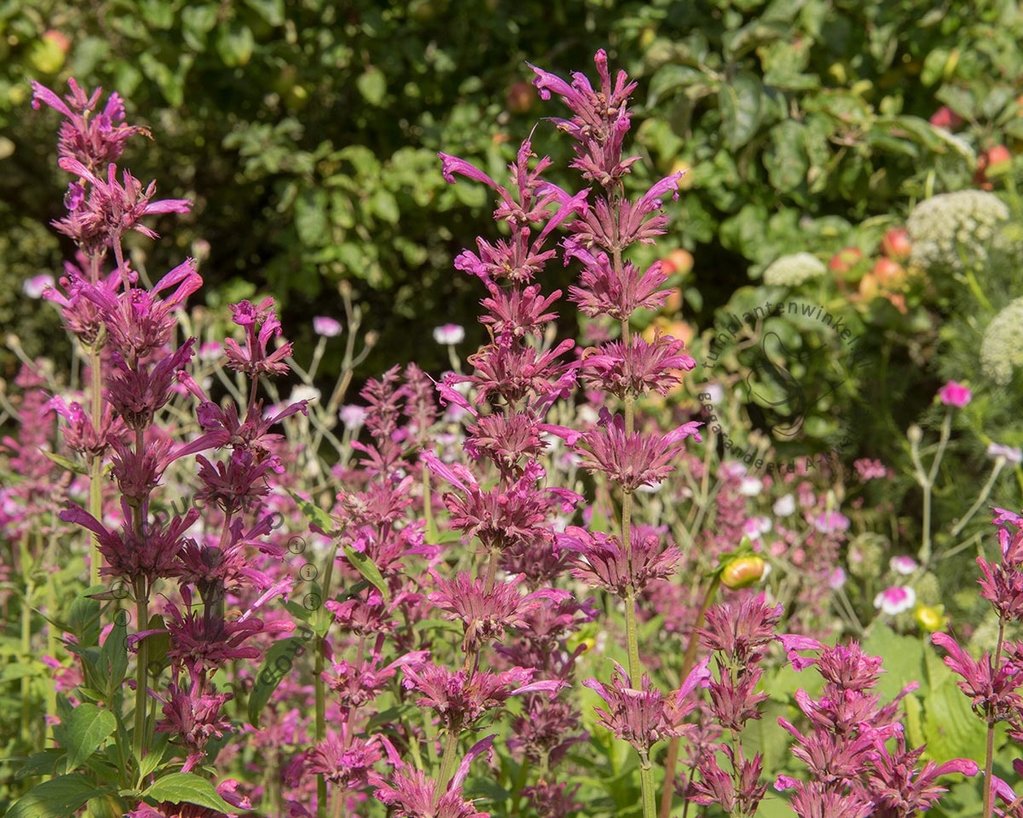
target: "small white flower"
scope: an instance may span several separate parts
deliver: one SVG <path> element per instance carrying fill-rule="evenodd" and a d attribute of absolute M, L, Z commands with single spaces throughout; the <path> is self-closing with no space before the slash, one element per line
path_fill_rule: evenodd
<path fill-rule="evenodd" d="M 1012 447 L 1003 444 L 991 443 L 987 450 L 987 455 L 992 458 L 1003 457 L 1009 463 L 1015 465 L 1023 462 L 1023 452 L 1020 448 Z"/>
<path fill-rule="evenodd" d="M 892 571 L 901 575 L 911 575 L 918 569 L 919 565 L 913 558 L 907 555 L 898 555 L 892 557 L 889 564 Z"/>
<path fill-rule="evenodd" d="M 351 404 L 341 406 L 338 413 L 340 421 L 348 430 L 355 430 L 361 428 L 364 424 L 366 417 L 366 411 L 362 406 Z"/>
<path fill-rule="evenodd" d="M 759 495 L 763 488 L 763 482 L 759 478 L 753 477 L 744 477 L 740 485 L 739 492 L 744 496 L 750 497 Z"/>
<path fill-rule="evenodd" d="M 595 408 L 588 404 L 584 404 L 577 407 L 576 414 L 580 426 L 587 426 L 596 425 L 599 420 L 599 413 Z"/>
<path fill-rule="evenodd" d="M 54 285 L 54 277 L 46 273 L 27 278 L 23 283 L 23 290 L 24 294 L 33 299 L 38 299 L 42 297 L 44 291 L 49 287 Z"/>
<path fill-rule="evenodd" d="M 786 517 L 794 513 L 796 506 L 795 499 L 790 492 L 776 500 L 772 508 L 774 515 L 781 517 Z"/>
<path fill-rule="evenodd" d="M 288 402 L 293 403 L 304 400 L 311 402 L 315 402 L 319 400 L 321 396 L 320 390 L 310 385 L 296 385 L 293 389 L 289 398 Z"/>
<path fill-rule="evenodd" d="M 875 608 L 878 608 L 887 614 L 893 616 L 911 609 L 916 601 L 915 591 L 909 586 L 892 586 L 878 593 L 874 601 Z"/>
<path fill-rule="evenodd" d="M 433 331 L 433 338 L 438 344 L 447 345 L 455 345 L 461 343 L 465 337 L 465 332 L 462 326 L 455 324 L 447 324 L 437 327 Z"/>
<path fill-rule="evenodd" d="M 724 394 L 722 387 L 716 383 L 712 383 L 701 387 L 701 393 L 708 395 L 709 404 L 716 405 L 722 401 Z"/>
<path fill-rule="evenodd" d="M 800 252 L 795 254 L 783 256 L 772 262 L 764 272 L 763 277 L 764 283 L 769 286 L 785 286 L 794 287 L 812 279 L 822 277 L 827 271 L 825 264 L 815 256 L 806 252 Z"/>

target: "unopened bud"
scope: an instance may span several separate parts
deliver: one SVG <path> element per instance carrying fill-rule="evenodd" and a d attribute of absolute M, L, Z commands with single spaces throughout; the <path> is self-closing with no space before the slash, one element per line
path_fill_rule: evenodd
<path fill-rule="evenodd" d="M 732 560 L 721 571 L 721 583 L 726 587 L 733 590 L 749 587 L 762 579 L 765 573 L 766 563 L 764 559 L 755 555 L 749 555 Z"/>
<path fill-rule="evenodd" d="M 922 439 L 922 430 L 918 425 L 914 424 L 909 427 L 907 433 L 907 437 L 911 444 L 918 445 Z"/>
<path fill-rule="evenodd" d="M 914 616 L 918 624 L 926 631 L 932 633 L 944 629 L 946 623 L 946 619 L 943 606 L 923 605 L 917 605 L 914 612 Z"/>
<path fill-rule="evenodd" d="M 371 330 L 366 333 L 364 337 L 364 343 L 366 347 L 372 347 L 376 344 L 379 339 L 379 333 Z"/>

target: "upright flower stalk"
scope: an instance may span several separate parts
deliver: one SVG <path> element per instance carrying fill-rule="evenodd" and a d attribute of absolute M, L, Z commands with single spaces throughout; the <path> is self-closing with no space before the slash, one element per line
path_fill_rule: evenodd
<path fill-rule="evenodd" d="M 148 214 L 189 212 L 190 203 L 184 200 L 153 200 L 156 186 L 151 183 L 146 189 L 126 171 L 118 184 L 116 163 L 129 139 L 136 135 L 149 135 L 144 128 L 127 124 L 122 100 L 117 93 L 110 94 L 105 105 L 100 109 L 101 89 L 89 95 L 71 78 L 67 95 L 62 98 L 38 83 L 33 83 L 33 107 L 48 106 L 63 115 L 58 146 L 59 166 L 74 176 L 64 199 L 67 214 L 53 224 L 56 229 L 74 241 L 78 249 L 77 263 L 69 263 L 61 283 L 66 296 L 51 288 L 43 294 L 60 305 L 68 331 L 78 339 L 86 354 L 90 381 L 88 414 L 77 405 L 73 422 L 92 439 L 80 451 L 87 458 L 89 478 L 89 512 L 95 517 L 102 517 L 102 469 L 107 447 L 103 418 L 104 379 L 102 357 L 107 338 L 96 304 L 85 293 L 101 287 L 101 270 L 111 254 L 115 258 L 115 269 L 109 278 L 133 276 L 124 263 L 121 240 L 125 232 L 132 230 L 155 236 L 140 220 Z M 90 552 L 90 585 L 100 584 L 101 557 L 97 536 L 92 538 Z"/>
<path fill-rule="evenodd" d="M 945 663 L 960 678 L 959 687 L 971 700 L 972 708 L 986 723 L 986 734 L 983 788 L 983 818 L 990 818 L 995 812 L 995 797 L 1000 797 L 1008 804 L 1015 802 L 1017 797 L 1009 786 L 993 775 L 995 727 L 1000 723 L 1007 725 L 1009 736 L 1016 741 L 1023 741 L 1023 696 L 1018 692 L 1023 685 L 1023 644 L 1005 639 L 1006 629 L 1023 621 L 1023 516 L 998 507 L 995 511 L 994 523 L 998 528 L 1000 560 L 994 561 L 978 556 L 977 563 L 981 571 L 981 594 L 993 607 L 998 617 L 998 635 L 994 652 L 975 661 L 951 634 L 933 633 L 932 642 L 947 652 Z"/>
<path fill-rule="evenodd" d="M 586 190 L 573 197 L 542 178 L 551 160 L 535 156 L 529 139 L 523 141 L 509 170 L 511 184 L 506 187 L 463 160 L 441 153 L 443 176 L 452 183 L 457 175 L 490 187 L 499 198 L 494 220 L 507 226 L 509 238 L 493 242 L 479 237 L 475 250 L 465 250 L 455 259 L 455 267 L 477 278 L 486 289 L 481 320 L 489 341 L 467 360 L 471 374 L 448 373 L 439 385 L 440 400 L 466 417 L 465 447 L 472 468 L 446 463 L 429 450 L 421 456 L 433 476 L 451 489 L 444 494 L 450 524 L 466 539 L 477 537 L 484 549 L 474 580 L 468 573 L 437 581 L 431 601 L 464 626 L 462 674 L 470 685 L 493 684 L 506 675 L 481 671 L 482 651 L 513 627 L 528 632 L 544 605 L 558 605 L 561 619 L 551 632 L 535 632 L 534 640 L 547 639 L 547 649 L 506 656 L 516 663 L 502 687 L 514 682 L 516 694 L 553 694 L 566 685 L 572 667 L 556 649 L 582 609 L 565 592 L 549 587 L 566 566 L 555 552 L 553 517 L 572 513 L 581 498 L 573 492 L 544 485 L 547 473 L 541 460 L 554 441 L 575 442 L 577 434 L 546 419 L 553 404 L 571 393 L 576 383 L 576 365 L 564 357 L 576 347 L 573 341 L 547 342 L 560 290 L 545 296 L 538 278 L 555 255 L 554 231 L 585 208 Z M 442 793 L 453 770 L 458 734 L 468 724 L 449 725 L 436 791 Z M 527 707 L 539 714 L 566 708 L 551 696 L 530 696 Z M 544 756 L 542 777 L 558 755 L 549 752 Z M 512 576 L 510 580 L 497 579 L 502 568 Z M 515 587 L 521 581 L 529 591 L 523 596 Z M 559 724 L 572 723 L 570 709 Z M 527 760 L 534 745 L 528 741 Z M 534 736 L 540 743 L 553 739 Z"/>
<path fill-rule="evenodd" d="M 593 188 L 586 207 L 567 226 L 570 235 L 564 245 L 565 262 L 578 261 L 582 267 L 578 284 L 570 288 L 569 297 L 589 318 L 602 318 L 617 325 L 619 338 L 582 352 L 579 376 L 584 387 L 618 401 L 602 408 L 600 423 L 581 437 L 579 451 L 585 469 L 605 477 L 618 488 L 621 500 L 618 539 L 577 533 L 572 541 L 581 560 L 593 567 L 614 554 L 624 573 L 616 589 L 624 602 L 628 672 L 614 677 L 612 685 L 648 690 L 649 680 L 644 680 L 637 628 L 637 596 L 650 577 L 663 576 L 677 558 L 675 546 L 662 547 L 656 536 L 636 531 L 633 523 L 634 493 L 640 486 L 653 486 L 668 476 L 683 453 L 687 437 L 699 438 L 697 423 L 688 423 L 665 434 L 655 431 L 637 431 L 636 400 L 650 391 L 666 394 L 695 363 L 678 339 L 658 333 L 651 343 L 631 331 L 630 320 L 637 309 L 658 309 L 667 297 L 666 276 L 659 261 L 643 272 L 627 259 L 628 250 L 638 243 L 651 243 L 664 232 L 667 220 L 661 209 L 663 197 L 672 192 L 677 196 L 680 172 L 661 179 L 637 199 L 628 198 L 624 184 L 638 158 L 623 155 L 623 143 L 632 123 L 627 103 L 636 86 L 622 70 L 612 79 L 603 49 L 594 56 L 599 82 L 595 88 L 583 73 L 574 73 L 570 82 L 534 66 L 534 82 L 544 100 L 556 94 L 572 113 L 568 119 L 555 119 L 556 126 L 574 140 L 575 157 L 571 164 Z M 640 757 L 644 818 L 654 818 L 655 808 L 649 741 L 633 742 Z"/>
<path fill-rule="evenodd" d="M 122 239 L 129 230 L 156 237 L 141 221 L 146 215 L 189 211 L 186 200 L 154 200 L 155 183 L 146 186 L 114 164 L 128 138 L 145 130 L 124 124 L 124 108 L 115 93 L 100 112 L 98 90 L 88 97 L 73 80 L 64 100 L 37 83 L 34 99 L 62 113 L 59 166 L 75 175 L 65 200 L 69 213 L 54 226 L 77 242 L 80 262 L 67 265 L 60 289 L 45 294 L 60 307 L 68 329 L 91 353 L 91 412 L 55 397 L 50 403 L 66 423 L 64 434 L 69 448 L 89 459 L 91 477 L 89 510 L 72 505 L 59 516 L 94 535 L 93 572 L 126 590 L 135 603 L 136 629 L 123 646 L 136 652 L 133 754 L 137 768 L 121 770 L 123 784 L 143 785 L 142 766 L 155 730 L 173 734 L 187 754 L 180 771 L 187 773 L 203 762 L 208 741 L 230 729 L 223 707 L 232 696 L 215 688 L 211 676 L 230 661 L 259 658 L 261 650 L 245 643 L 255 635 L 279 632 L 253 615 L 265 602 L 286 592 L 291 581 L 274 579 L 251 564 L 254 551 L 279 560 L 282 552 L 268 541 L 274 519 L 264 511 L 270 476 L 285 469 L 275 451 L 281 438 L 269 431 L 275 423 L 305 408 L 304 402 L 266 413 L 258 397 L 259 379 L 288 372 L 289 343 L 276 343 L 282 331 L 271 299 L 232 306 L 234 322 L 245 330 L 245 342 L 227 341 L 225 363 L 251 379 L 247 406 L 216 405 L 189 373 L 196 339 L 176 343 L 180 310 L 203 283 L 193 260 L 188 258 L 149 287 L 142 287 L 123 250 Z M 197 454 L 197 490 L 171 515 L 158 489 L 172 465 Z M 186 441 L 174 440 L 179 430 L 166 420 L 164 410 L 174 395 L 197 397 L 195 423 L 200 433 Z M 119 503 L 105 509 L 97 471 L 107 453 Z M 150 618 L 154 593 L 167 580 L 177 581 L 180 599 L 167 599 L 162 618 Z M 156 636 L 167 637 L 166 661 L 151 662 L 149 647 Z M 228 600 L 246 596 L 250 604 L 238 617 L 228 617 Z M 164 694 L 149 687 L 169 664 L 170 677 Z M 133 818 L 173 814 L 138 803 Z M 218 463 L 199 453 L 224 448 L 227 457 Z M 164 706 L 158 724 L 149 705 L 154 699 Z"/>

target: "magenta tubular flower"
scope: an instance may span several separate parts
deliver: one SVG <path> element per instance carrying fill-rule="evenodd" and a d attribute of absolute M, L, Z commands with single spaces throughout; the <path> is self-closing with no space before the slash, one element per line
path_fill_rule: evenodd
<path fill-rule="evenodd" d="M 122 153 L 127 140 L 136 135 L 150 135 L 145 128 L 125 124 L 125 109 L 119 94 L 111 93 L 102 111 L 96 112 L 102 90 L 98 88 L 90 95 L 86 94 L 74 79 L 70 77 L 68 84 L 70 91 L 63 99 L 49 89 L 37 82 L 33 82 L 33 108 L 38 109 L 44 104 L 60 113 L 65 119 L 61 126 L 59 144 L 59 152 L 62 157 L 74 157 L 90 168 L 100 168 L 118 159 Z"/>
<path fill-rule="evenodd" d="M 972 659 L 953 637 L 944 633 L 933 633 L 931 639 L 932 643 L 948 652 L 944 662 L 960 678 L 959 687 L 970 698 L 974 709 L 988 719 L 1003 720 L 1023 724 L 1023 697 L 1016 691 L 1023 683 L 1023 667 L 1005 661 L 995 668 L 992 656 L 986 654 L 979 660 Z"/>
<path fill-rule="evenodd" d="M 501 639 L 507 629 L 525 626 L 527 615 L 539 607 L 562 601 L 571 597 L 567 592 L 553 589 L 545 589 L 526 594 L 520 593 L 517 582 L 495 583 L 488 589 L 482 579 L 472 579 L 468 574 L 462 573 L 452 580 L 434 577 L 438 590 L 429 595 L 430 602 L 463 623 L 464 632 L 463 649 L 467 654 L 478 649 L 490 641 Z"/>
<path fill-rule="evenodd" d="M 564 685 L 561 681 L 531 682 L 535 670 L 520 667 L 496 673 L 479 671 L 471 672 L 465 670 L 453 671 L 433 663 L 415 667 L 404 667 L 404 686 L 422 694 L 417 703 L 433 710 L 444 728 L 455 735 L 476 723 L 484 714 L 501 706 L 510 696 L 542 692 L 554 694 Z"/>
<path fill-rule="evenodd" d="M 132 526 L 126 524 L 121 533 L 117 534 L 109 530 L 82 508 L 73 506 L 60 513 L 61 520 L 81 526 L 97 535 L 100 550 L 106 563 L 101 570 L 101 575 L 127 578 L 133 582 L 138 579 L 145 579 L 148 588 L 159 578 L 172 577 L 176 574 L 178 554 L 188 541 L 184 535 L 198 517 L 198 513 L 194 508 L 182 516 L 175 517 L 163 526 L 155 524 L 145 527 L 142 532 L 136 532 Z"/>
<path fill-rule="evenodd" d="M 129 287 L 119 294 L 102 284 L 81 283 L 81 294 L 96 306 L 108 335 L 108 342 L 131 365 L 164 348 L 170 341 L 177 326 L 176 311 L 183 306 L 188 297 L 201 288 L 203 281 L 196 271 L 193 259 L 188 259 L 163 276 L 150 290 Z M 157 297 L 165 291 L 170 291 L 165 297 Z"/>
<path fill-rule="evenodd" d="M 647 758 L 651 747 L 662 739 L 682 735 L 687 731 L 686 718 L 696 705 L 693 695 L 697 688 L 705 685 L 709 677 L 708 663 L 705 658 L 689 674 L 679 689 L 667 697 L 652 687 L 648 677 L 644 677 L 640 690 L 630 687 L 625 669 L 616 664 L 610 683 L 605 685 L 592 678 L 582 683 L 599 694 L 606 704 L 606 709 L 596 709 L 600 722 L 619 738 L 632 744 L 643 758 Z"/>
<path fill-rule="evenodd" d="M 896 735 L 894 751 L 889 751 L 886 745 L 880 745 L 872 760 L 872 768 L 868 780 L 877 813 L 894 818 L 913 818 L 938 802 L 947 789 L 936 782 L 939 777 L 950 775 L 975 776 L 979 770 L 976 762 L 966 759 L 955 759 L 940 765 L 928 760 L 922 770 L 917 767 L 923 748 L 908 751 L 904 735 Z"/>
<path fill-rule="evenodd" d="M 590 472 L 603 472 L 626 492 L 632 493 L 641 486 L 656 484 L 670 475 L 678 459 L 685 451 L 684 441 L 691 436 L 700 442 L 699 422 L 689 422 L 666 434 L 634 432 L 626 433 L 624 418 L 618 415 L 582 436 L 579 452 L 582 464 Z"/>
<path fill-rule="evenodd" d="M 625 598 L 629 589 L 640 594 L 653 580 L 670 578 L 682 556 L 676 546 L 662 544 L 660 537 L 637 530 L 633 530 L 631 550 L 627 551 L 622 547 L 619 538 L 572 526 L 557 537 L 558 547 L 576 555 L 572 573 L 590 585 L 610 591 L 620 598 Z"/>
<path fill-rule="evenodd" d="M 683 353 L 683 341 L 658 334 L 651 344 L 639 336 L 633 337 L 629 347 L 620 342 L 611 342 L 596 350 L 587 350 L 582 359 L 581 376 L 583 384 L 592 389 L 602 389 L 622 399 L 628 394 L 640 394 L 652 391 L 664 395 L 681 383 L 681 372 L 692 370 L 697 364 L 692 357 Z"/>
<path fill-rule="evenodd" d="M 141 182 L 125 170 L 120 183 L 116 175 L 117 167 L 112 162 L 108 167 L 105 179 L 93 173 L 85 164 L 73 157 L 64 157 L 58 163 L 62 169 L 79 177 L 80 182 L 72 187 L 65 201 L 69 211 L 68 216 L 53 223 L 54 227 L 84 248 L 95 250 L 107 245 L 113 246 L 119 269 L 124 270 L 120 243 L 124 233 L 136 231 L 150 238 L 157 238 L 158 234 L 141 222 L 146 215 L 173 213 L 188 213 L 192 202 L 181 199 L 154 200 L 157 185 L 153 181 L 144 189 Z"/>
<path fill-rule="evenodd" d="M 233 339 L 226 339 L 224 343 L 228 367 L 244 372 L 254 379 L 262 375 L 285 375 L 291 370 L 286 360 L 293 353 L 290 341 L 284 343 L 268 354 L 267 347 L 271 340 L 279 338 L 282 334 L 282 329 L 274 310 L 273 298 L 266 298 L 256 306 L 245 300 L 231 306 L 234 324 L 245 328 L 246 335 L 244 349 Z"/>
<path fill-rule="evenodd" d="M 323 775 L 328 781 L 343 790 L 358 790 L 368 785 L 374 764 L 381 759 L 382 755 L 377 737 L 373 737 L 368 740 L 356 735 L 348 735 L 347 725 L 343 725 L 342 734 L 328 731 L 326 738 L 315 746 L 308 759 L 308 768 L 311 772 Z"/>
<path fill-rule="evenodd" d="M 229 693 L 202 693 L 193 688 L 183 688 L 171 682 L 162 710 L 164 718 L 157 723 L 156 730 L 174 735 L 183 741 L 190 751 L 185 772 L 202 760 L 207 743 L 213 738 L 219 738 L 233 729 L 223 709 L 224 704 L 233 697 Z"/>
<path fill-rule="evenodd" d="M 669 277 L 663 272 L 663 266 L 659 260 L 642 272 L 630 262 L 625 262 L 619 271 L 615 269 L 606 253 L 596 250 L 586 249 L 576 241 L 571 239 L 566 243 L 565 256 L 566 263 L 573 258 L 579 260 L 583 265 L 578 284 L 569 287 L 569 299 L 577 304 L 583 314 L 592 317 L 604 315 L 618 321 L 626 320 L 637 309 L 659 310 L 670 292 L 664 287 Z"/>

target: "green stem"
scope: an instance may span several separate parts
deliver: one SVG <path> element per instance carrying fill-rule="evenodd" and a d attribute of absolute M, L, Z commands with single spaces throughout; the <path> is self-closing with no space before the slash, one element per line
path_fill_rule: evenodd
<path fill-rule="evenodd" d="M 951 535 L 954 537 L 958 536 L 976 513 L 986 501 L 993 487 L 995 481 L 1000 473 L 1006 462 L 1003 457 L 999 457 L 996 461 L 988 480 L 982 489 L 976 500 L 960 521 L 952 528 Z"/>
<path fill-rule="evenodd" d="M 89 361 L 91 380 L 90 394 L 91 400 L 91 421 L 98 429 L 102 412 L 102 384 L 101 353 L 96 342 L 89 351 Z M 98 520 L 103 520 L 102 505 L 102 457 L 94 454 L 89 461 L 90 490 L 89 495 L 89 513 Z M 100 571 L 102 558 L 99 549 L 98 535 L 93 534 L 90 540 L 90 585 L 100 585 Z"/>
<path fill-rule="evenodd" d="M 991 818 L 993 807 L 993 785 L 992 781 L 994 750 L 994 734 L 996 719 L 989 715 L 987 727 L 985 761 L 983 785 L 984 790 L 983 797 L 983 818 Z M 1000 667 L 1004 636 L 1004 620 L 1000 619 L 998 636 L 992 668 L 992 673 L 997 674 Z"/>
<path fill-rule="evenodd" d="M 680 683 L 684 683 L 695 664 L 698 647 L 698 630 L 703 624 L 706 614 L 714 599 L 720 584 L 720 574 L 716 573 L 708 587 L 690 634 L 680 673 Z M 680 748 L 680 738 L 674 736 L 669 743 L 668 753 L 665 763 L 665 778 L 660 798 L 659 818 L 669 818 L 674 790 L 674 781 Z"/>
<path fill-rule="evenodd" d="M 346 794 L 343 789 L 338 789 L 334 797 L 331 813 L 331 818 L 342 818 L 345 810 L 345 800 Z"/>
<path fill-rule="evenodd" d="M 446 736 L 443 754 L 437 777 L 434 799 L 435 806 L 447 790 L 448 784 L 454 772 L 458 742 L 458 731 L 449 730 Z"/>
<path fill-rule="evenodd" d="M 640 767 L 643 811 L 644 818 L 657 818 L 657 813 L 654 793 L 655 789 L 650 761 L 647 752 L 641 752 L 641 769 Z"/>
<path fill-rule="evenodd" d="M 318 744 L 325 739 L 326 729 L 326 707 L 325 684 L 321 676 L 325 669 L 326 629 L 322 635 L 317 635 L 314 659 L 315 725 L 315 736 Z M 334 564 L 339 544 L 335 543 L 324 572 L 324 580 L 322 588 L 323 598 L 320 608 L 317 612 L 317 632 L 323 627 L 325 615 L 323 604 L 329 596 Z M 317 818 L 325 818 L 327 807 L 327 793 L 326 780 L 322 774 L 317 775 Z"/>
<path fill-rule="evenodd" d="M 138 645 L 136 673 L 134 751 L 137 760 L 141 761 L 146 751 L 147 720 L 148 648 L 147 639 L 141 639 Z M 139 633 L 148 627 L 149 616 L 148 611 L 148 590 L 145 586 L 145 579 L 140 579 L 136 584 L 135 592 L 136 602 L 136 628 Z"/>
<path fill-rule="evenodd" d="M 24 661 L 28 664 L 32 661 L 31 638 L 31 597 L 34 591 L 34 586 L 30 579 L 26 583 L 25 594 L 22 600 L 21 613 L 21 651 Z M 30 730 L 31 722 L 30 716 L 31 712 L 31 676 L 27 674 L 21 677 L 21 735 L 24 746 L 30 746 L 31 740 Z"/>

